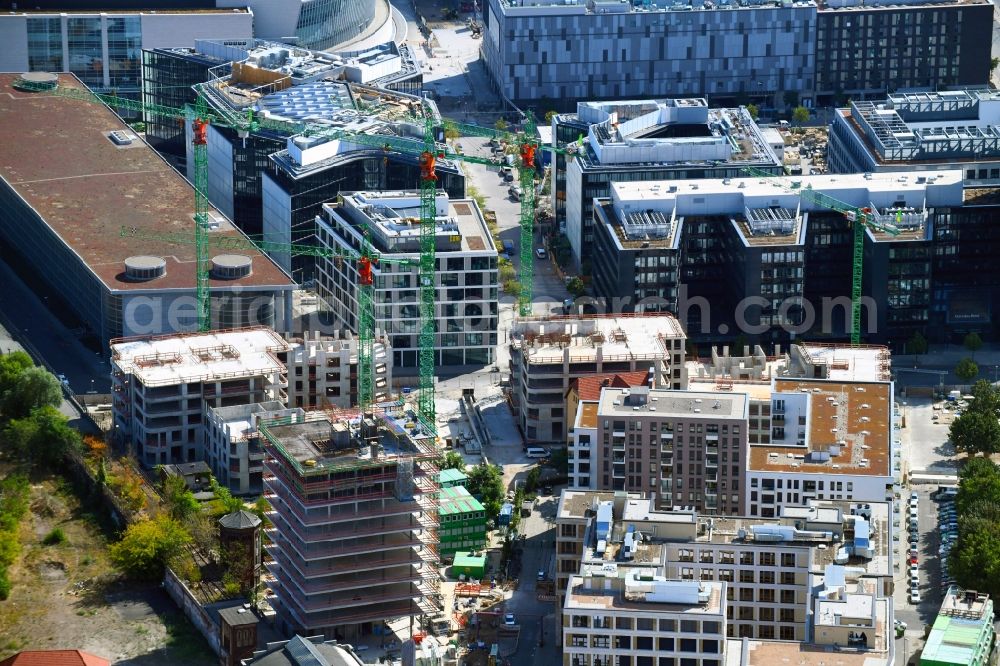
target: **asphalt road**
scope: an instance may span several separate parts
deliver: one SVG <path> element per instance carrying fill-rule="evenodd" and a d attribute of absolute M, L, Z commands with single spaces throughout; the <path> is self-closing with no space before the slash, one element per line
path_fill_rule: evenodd
<path fill-rule="evenodd" d="M 73 392 L 84 395 L 90 391 L 104 394 L 110 391 L 109 366 L 102 356 L 84 345 L 49 309 L 47 296 L 38 297 L 5 262 L 0 261 L 0 310 L 3 325 L 17 338 L 25 340 L 29 352 L 40 357 L 53 373 L 66 375 Z"/>
<path fill-rule="evenodd" d="M 555 602 L 537 600 L 537 571 L 544 569 L 550 581 L 554 575 L 555 529 L 556 497 L 543 496 L 538 499 L 536 508 L 528 519 L 522 519 L 520 528 L 525 535 L 519 586 L 505 603 L 505 611 L 514 613 L 520 626 L 517 651 L 510 659 L 511 663 L 523 666 L 528 664 L 543 666 L 559 663 L 555 641 Z"/>

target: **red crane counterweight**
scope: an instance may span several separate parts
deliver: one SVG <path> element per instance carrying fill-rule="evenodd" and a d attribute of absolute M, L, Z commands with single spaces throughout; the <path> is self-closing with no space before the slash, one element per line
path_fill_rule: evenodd
<path fill-rule="evenodd" d="M 421 172 L 421 179 L 424 181 L 436 181 L 437 177 L 435 172 L 436 162 L 436 158 L 435 154 L 429 151 L 424 151 L 420 156 L 419 161 Z"/>
<path fill-rule="evenodd" d="M 520 147 L 520 155 L 523 168 L 533 168 L 535 160 L 535 155 L 536 147 L 534 144 L 525 142 Z"/>
<path fill-rule="evenodd" d="M 199 118 L 194 120 L 193 125 L 193 131 L 194 135 L 193 142 L 194 145 L 207 145 L 207 136 L 208 122 L 203 119 Z"/>
<path fill-rule="evenodd" d="M 369 286 L 373 284 L 372 271 L 372 265 L 371 260 L 367 257 L 361 257 L 358 264 L 359 282 L 361 286 Z"/>

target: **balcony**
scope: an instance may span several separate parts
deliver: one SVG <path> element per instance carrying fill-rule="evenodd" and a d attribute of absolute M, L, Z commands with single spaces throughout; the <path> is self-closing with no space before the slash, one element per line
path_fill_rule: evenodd
<path fill-rule="evenodd" d="M 316 547 L 307 549 L 304 553 L 300 547 L 302 544 L 281 536 L 272 540 L 273 544 L 286 550 L 293 549 L 302 561 L 307 562 L 372 553 L 383 553 L 394 550 L 415 550 L 427 545 L 418 535 L 410 535 L 404 538 L 397 535 L 386 535 L 394 538 L 382 540 L 382 543 L 367 543 L 359 544 L 354 541 L 334 542 L 326 547 Z"/>
<path fill-rule="evenodd" d="M 366 557 L 353 560 L 329 560 L 321 566 L 314 563 L 310 566 L 293 550 L 283 549 L 272 544 L 266 544 L 265 549 L 271 556 L 273 560 L 280 563 L 287 568 L 293 569 L 304 579 L 317 578 L 368 571 L 381 570 L 386 567 L 410 565 L 415 566 L 423 564 L 436 562 L 436 555 L 432 557 L 422 556 L 423 551 L 419 552 L 414 550 L 394 552 L 391 557 Z"/>
<path fill-rule="evenodd" d="M 303 595 L 326 594 L 337 591 L 361 588 L 369 588 L 381 585 L 416 582 L 427 578 L 422 572 L 414 568 L 402 569 L 398 572 L 388 576 L 382 575 L 350 575 L 330 580 L 312 581 L 303 578 L 292 568 L 282 568 L 279 562 L 272 561 L 265 563 L 265 567 L 276 579 L 286 582 L 291 582 Z"/>

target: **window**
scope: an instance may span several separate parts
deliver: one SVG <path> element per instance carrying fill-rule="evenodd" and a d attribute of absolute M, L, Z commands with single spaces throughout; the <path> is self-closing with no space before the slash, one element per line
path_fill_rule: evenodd
<path fill-rule="evenodd" d="M 719 654 L 719 642 L 716 640 L 702 640 L 702 651 L 706 653 Z"/>
<path fill-rule="evenodd" d="M 775 599 L 774 589 L 759 589 L 758 592 L 758 601 L 765 603 L 773 603 Z"/>
<path fill-rule="evenodd" d="M 672 619 L 659 619 L 659 632 L 672 632 L 676 631 L 676 621 Z"/>
<path fill-rule="evenodd" d="M 751 607 L 740 607 L 739 609 L 738 616 L 740 620 L 753 621 L 754 619 L 754 609 Z"/>
<path fill-rule="evenodd" d="M 794 609 L 781 608 L 780 611 L 780 622 L 794 622 L 795 620 Z"/>
<path fill-rule="evenodd" d="M 781 558 L 781 567 L 796 567 L 796 555 L 793 553 L 782 553 Z"/>
<path fill-rule="evenodd" d="M 795 592 L 790 590 L 782 590 L 780 593 L 780 599 L 782 604 L 792 604 L 796 603 Z"/>
<path fill-rule="evenodd" d="M 775 573 L 772 571 L 761 571 L 759 574 L 759 583 L 764 584 L 773 585 L 775 582 Z"/>
<path fill-rule="evenodd" d="M 631 630 L 633 626 L 632 618 L 628 617 L 618 617 L 616 620 L 616 628 L 620 630 Z"/>
<path fill-rule="evenodd" d="M 631 649 L 631 637 L 618 635 L 614 637 L 614 647 L 618 649 Z"/>
<path fill-rule="evenodd" d="M 759 562 L 760 566 L 775 566 L 775 562 L 776 560 L 774 552 L 764 552 L 760 554 L 760 560 Z"/>
<path fill-rule="evenodd" d="M 751 583 L 755 582 L 754 570 L 740 569 L 740 583 Z"/>
<path fill-rule="evenodd" d="M 796 584 L 795 574 L 790 572 L 782 572 L 781 575 L 780 584 L 785 585 L 792 585 Z"/>
<path fill-rule="evenodd" d="M 697 639 L 691 638 L 681 638 L 679 642 L 679 652 L 698 652 L 698 643 Z"/>
<path fill-rule="evenodd" d="M 641 631 L 655 631 L 655 620 L 648 618 L 636 618 L 636 630 Z"/>
<path fill-rule="evenodd" d="M 774 608 L 760 608 L 758 613 L 760 622 L 774 622 Z"/>
<path fill-rule="evenodd" d="M 641 636 L 636 638 L 636 649 L 641 650 L 653 650 L 653 637 L 647 636 Z"/>
<path fill-rule="evenodd" d="M 753 566 L 755 563 L 754 553 L 751 551 L 745 551 L 740 553 L 740 564 L 743 565 Z"/>
<path fill-rule="evenodd" d="M 780 640 L 796 640 L 795 635 L 795 628 L 793 627 L 781 626 L 779 632 L 780 630 Z"/>
<path fill-rule="evenodd" d="M 699 626 L 699 622 L 696 620 L 682 620 L 680 624 L 680 632 L 684 634 L 698 634 L 702 631 Z"/>
<path fill-rule="evenodd" d="M 742 602 L 754 602 L 754 593 L 753 589 L 748 588 L 744 588 L 739 590 L 739 600 Z"/>

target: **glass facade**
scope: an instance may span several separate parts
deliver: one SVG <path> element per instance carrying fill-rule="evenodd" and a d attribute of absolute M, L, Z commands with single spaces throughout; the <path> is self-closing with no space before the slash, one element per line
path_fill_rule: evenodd
<path fill-rule="evenodd" d="M 209 80 L 208 69 L 221 63 L 186 52 L 156 49 L 142 51 L 142 98 L 145 104 L 180 108 L 197 101 L 192 85 Z M 143 119 L 146 125 L 146 139 L 158 151 L 184 158 L 186 154 L 184 123 L 177 118 L 146 113 Z"/>
<path fill-rule="evenodd" d="M 104 87 L 104 63 L 101 21 L 100 17 L 67 18 L 69 64 L 69 70 L 89 87 L 100 88 Z"/>
<path fill-rule="evenodd" d="M 107 23 L 108 62 L 109 66 L 110 87 L 116 89 L 133 90 L 137 91 L 140 87 L 141 27 L 140 19 L 136 16 L 131 17 L 108 17 Z"/>
<path fill-rule="evenodd" d="M 303 0 L 296 31 L 300 46 L 312 49 L 328 49 L 360 35 L 368 27 L 375 15 L 376 0 Z"/>
<path fill-rule="evenodd" d="M 28 18 L 27 25 L 29 71 L 41 71 L 54 72 L 63 71 L 62 31 L 60 18 Z"/>

